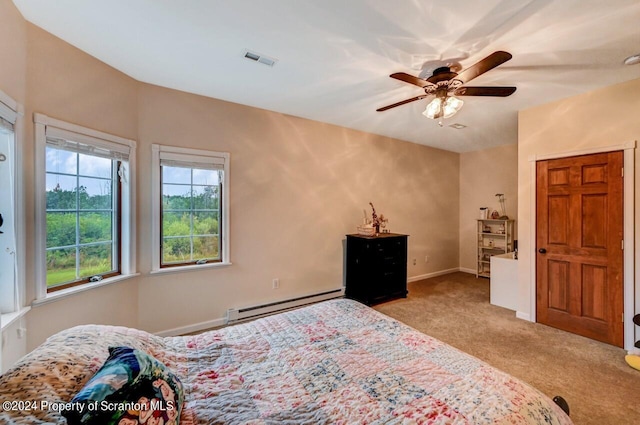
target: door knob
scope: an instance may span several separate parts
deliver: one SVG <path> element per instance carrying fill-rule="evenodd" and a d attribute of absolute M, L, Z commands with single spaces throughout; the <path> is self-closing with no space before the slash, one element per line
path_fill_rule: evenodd
<path fill-rule="evenodd" d="M 545 248 L 540 248 L 538 251 L 539 253 L 544 254 L 547 252 Z"/>

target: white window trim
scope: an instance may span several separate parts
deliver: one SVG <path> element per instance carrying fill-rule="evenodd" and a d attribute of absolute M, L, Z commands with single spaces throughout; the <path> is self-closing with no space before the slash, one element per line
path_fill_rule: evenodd
<path fill-rule="evenodd" d="M 136 277 L 140 275 L 139 273 L 135 273 L 126 275 L 122 274 L 104 279 L 98 282 L 92 282 L 55 291 L 48 294 L 46 298 L 41 299 L 37 299 L 32 302 L 32 307 L 35 307 L 55 301 L 62 298 L 92 289 L 112 284 Z"/>
<path fill-rule="evenodd" d="M 136 142 L 128 139 L 58 120 L 39 113 L 34 113 L 36 150 L 35 155 L 35 191 L 36 195 L 35 204 L 36 213 L 35 262 L 36 297 L 34 305 L 40 304 L 45 300 L 53 300 L 79 292 L 117 282 L 137 275 L 136 252 L 136 174 L 135 170 L 136 162 Z M 129 163 L 125 170 L 125 179 L 128 183 L 122 185 L 121 226 L 120 242 L 121 246 L 121 274 L 101 281 L 99 285 L 85 284 L 50 293 L 47 293 L 46 276 L 46 145 L 47 127 L 63 130 L 98 139 L 119 145 L 123 145 L 129 148 Z"/>
<path fill-rule="evenodd" d="M 22 118 L 24 115 L 24 107 L 0 89 L 0 116 L 14 124 L 15 152 L 15 194 L 14 217 L 25 217 L 24 199 L 23 150 L 23 145 Z M 24 308 L 26 287 L 25 279 L 26 267 L 26 250 L 25 246 L 26 238 L 26 219 L 15 220 L 14 226 L 16 239 L 15 243 L 17 263 L 16 290 L 17 289 L 16 309 L 14 312 L 1 315 L 0 320 L 0 328 L 4 328 L 12 323 L 16 317 L 22 317 L 28 310 L 28 308 Z"/>
<path fill-rule="evenodd" d="M 206 150 L 177 147 L 156 144 L 152 144 L 152 188 L 151 192 L 152 200 L 152 267 L 151 274 L 160 274 L 199 270 L 226 266 L 231 265 L 230 257 L 229 228 L 230 230 L 229 199 L 230 175 L 230 154 Z M 222 195 L 222 239 L 221 243 L 222 253 L 222 262 L 208 263 L 200 265 L 190 265 L 161 268 L 160 261 L 160 240 L 161 210 L 160 200 L 161 194 L 160 179 L 160 152 L 165 152 L 184 155 L 190 158 L 193 163 L 201 162 L 205 164 L 200 158 L 204 157 L 225 159 L 223 168 L 224 176 Z"/>

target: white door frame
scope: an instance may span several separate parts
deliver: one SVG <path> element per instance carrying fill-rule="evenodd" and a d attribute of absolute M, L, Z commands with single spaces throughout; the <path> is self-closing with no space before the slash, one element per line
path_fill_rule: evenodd
<path fill-rule="evenodd" d="M 536 322 L 536 297 L 537 281 L 536 264 L 537 219 L 536 196 L 537 189 L 536 168 L 536 161 L 563 158 L 582 155 L 618 151 L 624 151 L 623 206 L 623 262 L 624 332 L 624 350 L 633 351 L 636 338 L 634 326 L 632 319 L 636 312 L 636 306 L 640 306 L 640 276 L 635 277 L 635 246 L 634 242 L 635 236 L 634 210 L 635 200 L 635 172 L 634 165 L 636 140 L 622 144 L 543 155 L 533 155 L 529 157 L 530 167 L 530 194 L 531 198 L 530 209 L 531 222 L 529 247 L 530 251 L 530 321 Z"/>

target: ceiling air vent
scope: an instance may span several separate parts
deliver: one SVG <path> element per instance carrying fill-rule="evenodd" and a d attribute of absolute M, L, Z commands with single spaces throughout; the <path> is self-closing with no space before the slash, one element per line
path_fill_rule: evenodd
<path fill-rule="evenodd" d="M 262 54 L 252 51 L 248 50 L 244 50 L 243 53 L 244 58 L 256 62 L 272 67 L 274 66 L 277 61 L 277 59 L 272 58 Z"/>
<path fill-rule="evenodd" d="M 455 129 L 461 129 L 466 128 L 466 125 L 464 125 L 459 123 L 455 123 L 448 126 Z"/>

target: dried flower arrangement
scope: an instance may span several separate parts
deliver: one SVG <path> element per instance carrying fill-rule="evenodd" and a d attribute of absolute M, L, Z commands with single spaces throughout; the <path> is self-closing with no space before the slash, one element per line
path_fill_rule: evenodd
<path fill-rule="evenodd" d="M 366 210 L 363 210 L 364 214 L 363 225 L 358 227 L 358 233 L 365 235 L 372 235 L 380 233 L 380 227 L 385 228 L 388 220 L 383 214 L 377 215 L 374 205 L 370 202 L 369 204 L 372 209 L 371 219 L 368 218 Z"/>
<path fill-rule="evenodd" d="M 386 224 L 389 220 L 385 218 L 383 214 L 377 215 L 374 205 L 373 206 L 372 202 L 369 203 L 372 209 L 372 219 L 371 223 L 375 228 L 376 229 L 376 233 L 379 233 L 379 230 L 380 226 L 385 227 L 386 227 Z"/>

